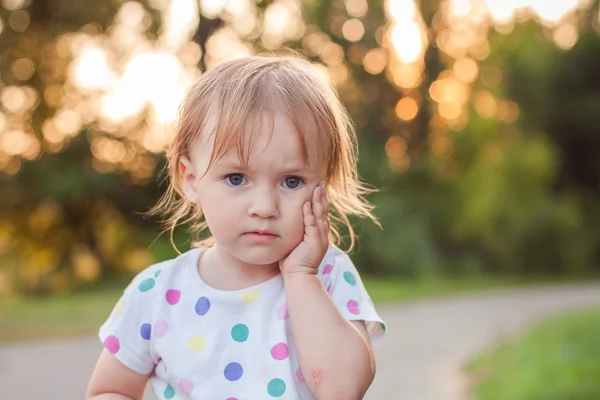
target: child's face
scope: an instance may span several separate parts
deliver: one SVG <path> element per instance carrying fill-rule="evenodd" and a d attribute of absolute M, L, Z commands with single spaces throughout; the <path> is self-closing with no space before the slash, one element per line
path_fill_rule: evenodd
<path fill-rule="evenodd" d="M 288 255 L 303 239 L 304 227 L 302 204 L 310 199 L 315 188 L 325 177 L 325 170 L 313 160 L 307 166 L 303 163 L 300 141 L 292 123 L 284 114 L 275 113 L 272 138 L 270 120 L 264 120 L 262 131 L 258 131 L 251 148 L 247 169 L 242 167 L 235 149 L 231 149 L 202 177 L 208 163 L 213 144 L 203 145 L 199 140 L 191 149 L 191 164 L 195 176 L 191 177 L 184 173 L 184 186 L 191 184 L 200 177 L 195 186 L 196 201 L 200 203 L 210 230 L 216 241 L 216 245 L 243 262 L 256 265 L 273 264 Z M 274 234 L 275 238 L 256 237 L 245 233 L 263 229 Z"/>

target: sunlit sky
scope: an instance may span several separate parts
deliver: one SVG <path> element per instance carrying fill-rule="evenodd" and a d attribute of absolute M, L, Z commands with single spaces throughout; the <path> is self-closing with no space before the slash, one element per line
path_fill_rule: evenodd
<path fill-rule="evenodd" d="M 61 89 L 51 86 L 41 95 L 26 86 L 6 86 L 0 94 L 0 101 L 6 109 L 17 115 L 35 107 L 40 96 L 58 103 L 55 116 L 44 123 L 42 131 L 47 142 L 56 144 L 58 150 L 64 139 L 77 133 L 82 125 L 95 121 L 103 131 L 119 136 L 137 125 L 141 110 L 149 110 L 146 126 L 140 134 L 139 142 L 150 152 L 161 152 L 167 141 L 168 125 L 175 120 L 178 106 L 187 89 L 200 74 L 196 64 L 202 55 L 200 47 L 192 41 L 198 22 L 198 0 L 148 0 L 151 6 L 163 13 L 163 23 L 157 39 L 150 42 L 145 33 L 151 23 L 151 17 L 137 1 L 127 1 L 121 4 L 111 27 L 101 34 L 91 25 L 78 32 L 64 35 L 58 40 L 57 51 L 70 53 L 74 58 L 69 68 L 68 79 L 76 91 L 60 97 Z M 577 41 L 577 29 L 568 16 L 573 9 L 587 5 L 591 0 L 446 0 L 443 4 L 445 24 L 436 38 L 438 47 L 456 60 L 454 66 L 436 81 L 430 89 L 431 97 L 438 103 L 440 116 L 459 127 L 465 121 L 460 109 L 470 96 L 466 88 L 479 75 L 477 61 L 486 57 L 489 49 L 484 32 L 490 20 L 501 30 L 508 31 L 516 18 L 528 11 L 554 30 L 553 38 L 560 47 L 569 48 Z M 212 35 L 206 46 L 206 62 L 209 67 L 221 61 L 250 54 L 252 50 L 240 37 L 260 39 L 265 47 L 274 49 L 287 39 L 302 39 L 305 50 L 319 56 L 324 62 L 323 70 L 328 72 L 335 82 L 343 82 L 348 76 L 342 48 L 321 32 L 308 32 L 301 17 L 300 0 L 275 0 L 266 10 L 261 30 L 257 26 L 258 17 L 252 0 L 201 0 L 202 13 L 208 17 L 224 16 L 227 24 Z M 361 56 L 365 71 L 376 74 L 388 67 L 396 86 L 407 89 L 418 87 L 422 75 L 424 50 L 428 44 L 424 24 L 414 0 L 387 0 L 386 7 L 389 24 L 387 31 L 387 47 L 371 50 Z M 0 112 L 0 146 L 6 154 L 34 158 L 40 150 L 39 142 L 24 128 L 15 128 Z M 332 31 L 337 32 L 351 42 L 359 42 L 366 32 L 362 20 L 368 11 L 367 0 L 345 0 L 347 16 L 332 22 Z M 498 104 L 481 93 L 476 108 L 486 115 L 499 115 L 510 122 L 517 112 L 512 105 Z M 419 100 L 405 96 L 396 107 L 396 113 L 401 120 L 409 121 L 416 116 L 419 108 Z M 96 142 L 94 156 L 109 162 L 121 161 L 114 154 L 116 148 L 110 141 Z M 34 70 L 32 61 L 24 58 L 14 64 L 13 74 L 21 79 L 30 76 Z M 19 10 L 27 0 L 3 0 L 2 5 L 9 10 Z M 16 30 L 24 23 L 22 19 L 12 19 L 7 22 Z M 127 152 L 118 151 L 122 158 L 128 157 Z M 394 149 L 404 148 L 397 144 L 388 146 Z"/>
<path fill-rule="evenodd" d="M 162 124 L 170 122 L 175 118 L 177 105 L 181 100 L 185 90 L 197 76 L 197 71 L 190 67 L 200 56 L 200 50 L 196 48 L 196 57 L 183 61 L 177 55 L 177 50 L 189 42 L 198 23 L 196 0 L 154 0 L 157 6 L 165 9 L 163 30 L 157 43 L 141 45 L 143 41 L 140 30 L 141 22 L 148 17 L 138 2 L 127 2 L 120 8 L 110 42 L 111 47 L 123 46 L 131 48 L 129 59 L 118 73 L 109 64 L 105 43 L 101 39 L 88 37 L 73 49 L 77 56 L 73 66 L 71 78 L 76 85 L 83 90 L 95 89 L 103 92 L 101 107 L 103 117 L 118 123 L 140 111 L 146 105 L 151 105 L 157 123 Z M 512 21 L 517 10 L 529 7 L 546 23 L 558 23 L 570 10 L 586 1 L 578 0 L 549 1 L 545 0 L 485 0 L 481 3 L 469 0 L 448 0 L 449 10 L 455 16 L 468 18 L 487 11 L 497 23 L 506 23 Z M 421 58 L 427 42 L 423 32 L 424 26 L 413 0 L 387 0 L 390 23 L 390 38 L 398 58 L 402 63 L 414 63 Z M 293 36 L 294 32 L 286 32 L 289 26 L 297 25 L 300 15 L 297 1 L 276 1 L 266 12 L 265 30 L 272 36 Z M 226 30 L 212 37 L 215 62 L 247 54 L 251 51 L 241 44 L 234 34 Z M 214 16 L 226 9 L 232 15 L 246 18 L 253 10 L 248 0 L 202 0 L 202 10 L 209 16 Z M 364 28 L 358 19 L 356 28 L 347 27 L 347 35 L 352 36 Z M 348 0 L 349 3 L 361 3 L 354 0 Z M 218 50 L 226 48 L 227 53 Z"/>

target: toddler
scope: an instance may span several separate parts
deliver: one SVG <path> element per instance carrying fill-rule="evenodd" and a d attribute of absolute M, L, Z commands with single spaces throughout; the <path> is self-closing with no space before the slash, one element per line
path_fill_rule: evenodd
<path fill-rule="evenodd" d="M 346 225 L 353 248 L 355 235 L 347 216 L 352 215 L 377 221 L 371 212 L 373 207 L 363 196 L 371 191 L 361 182 L 357 170 L 356 135 L 332 85 L 312 64 L 299 58 L 253 56 L 225 62 L 204 73 L 183 100 L 174 137 L 168 153 L 170 188 L 151 212 L 167 215 L 165 222 L 170 233 L 181 223 L 190 223 L 197 239 L 207 229 L 211 232 L 180 256 L 148 267 L 133 279 L 98 334 L 104 345 L 88 388 L 87 399 L 141 399 L 148 380 L 159 399 L 236 400 L 286 399 L 361 400 L 375 376 L 375 361 L 371 343 L 385 334 L 385 324 L 378 315 L 349 256 L 337 247 L 341 239 L 339 225 Z"/>

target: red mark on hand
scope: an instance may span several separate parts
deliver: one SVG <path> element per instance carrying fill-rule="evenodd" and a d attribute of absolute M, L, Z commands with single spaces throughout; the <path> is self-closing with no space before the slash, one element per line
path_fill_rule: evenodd
<path fill-rule="evenodd" d="M 322 380 L 323 374 L 321 370 L 317 370 L 312 372 L 313 381 L 316 383 L 320 382 Z"/>

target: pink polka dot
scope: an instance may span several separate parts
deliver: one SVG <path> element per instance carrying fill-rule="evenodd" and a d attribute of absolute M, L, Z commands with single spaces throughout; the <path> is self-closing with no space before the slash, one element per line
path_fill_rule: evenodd
<path fill-rule="evenodd" d="M 349 302 L 348 300 L 347 307 L 348 311 L 353 314 L 356 315 L 360 314 L 360 309 L 358 303 L 354 300 L 350 300 Z"/>
<path fill-rule="evenodd" d="M 332 289 L 332 284 L 329 284 L 327 288 L 327 292 L 331 295 L 333 290 Z"/>
<path fill-rule="evenodd" d="M 238 400 L 238 399 L 234 397 L 230 397 L 230 398 L 225 399 L 227 400 Z"/>
<path fill-rule="evenodd" d="M 154 335 L 159 338 L 164 336 L 168 331 L 169 330 L 169 326 L 167 322 L 163 320 L 160 320 L 156 321 L 153 328 L 154 328 Z"/>
<path fill-rule="evenodd" d="M 104 340 L 104 345 L 109 352 L 113 354 L 115 354 L 119 351 L 120 347 L 120 342 L 115 336 L 111 335 Z"/>
<path fill-rule="evenodd" d="M 166 292 L 166 300 L 170 305 L 174 305 L 178 303 L 180 299 L 182 293 L 178 290 L 171 289 Z"/>
<path fill-rule="evenodd" d="M 279 360 L 283 360 L 287 358 L 289 353 L 287 344 L 282 342 L 277 344 L 271 349 L 271 354 L 274 359 Z"/>
<path fill-rule="evenodd" d="M 301 382 L 305 382 L 302 372 L 299 366 L 296 371 L 296 375 L 297 379 L 301 381 Z"/>
<path fill-rule="evenodd" d="M 330 274 L 332 272 L 333 266 L 332 264 L 326 264 L 323 269 L 323 270 L 322 274 L 325 275 Z"/>
<path fill-rule="evenodd" d="M 194 389 L 194 385 L 192 381 L 188 379 L 181 379 L 179 382 L 179 387 L 182 392 L 187 396 L 189 396 L 193 390 Z"/>
<path fill-rule="evenodd" d="M 287 304 L 288 303 L 284 302 L 280 309 L 277 311 L 277 315 L 278 319 L 283 320 L 287 319 L 288 317 L 288 313 Z"/>

